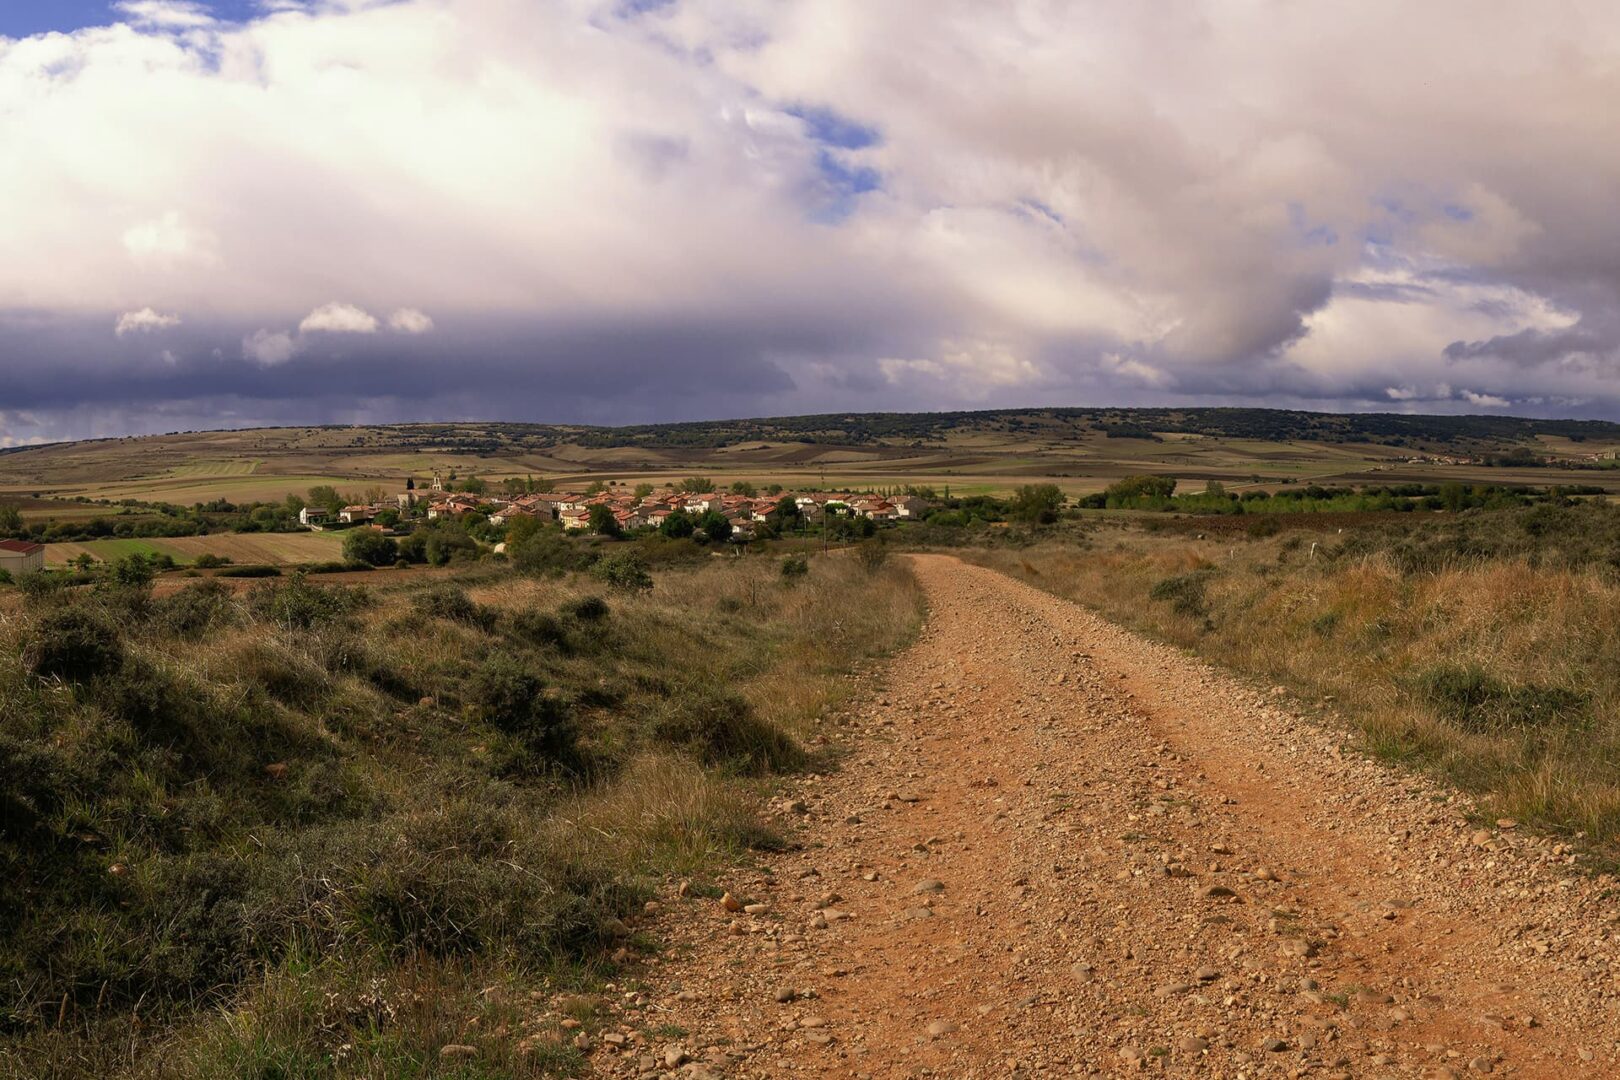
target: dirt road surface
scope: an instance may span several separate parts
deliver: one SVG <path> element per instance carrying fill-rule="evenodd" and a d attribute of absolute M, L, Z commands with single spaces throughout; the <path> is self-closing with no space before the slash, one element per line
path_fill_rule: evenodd
<path fill-rule="evenodd" d="M 1284 695 L 1239 683 L 1173 649 L 1145 641 L 1064 600 L 943 555 L 914 558 L 931 610 L 925 630 L 833 737 L 848 755 L 834 774 L 808 777 L 776 810 L 799 847 L 725 879 L 741 911 L 699 894 L 663 898 L 648 922 L 676 946 L 643 964 L 591 1059 L 598 1072 L 612 1076 L 1019 1077 L 1155 1074 L 1208 1077 L 1619 1076 L 1614 879 L 1576 875 L 1562 846 L 1513 826 L 1470 820 L 1467 800 L 1339 748 L 1344 735 L 1302 716 Z"/>

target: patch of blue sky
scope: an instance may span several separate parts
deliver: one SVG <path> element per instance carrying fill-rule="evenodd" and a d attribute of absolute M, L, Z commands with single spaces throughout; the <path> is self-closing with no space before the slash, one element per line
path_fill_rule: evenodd
<path fill-rule="evenodd" d="M 810 220 L 823 224 L 839 224 L 853 213 L 861 196 L 882 189 L 883 177 L 877 169 L 860 163 L 855 156 L 858 152 L 880 144 L 881 137 L 877 129 L 825 107 L 791 105 L 783 110 L 803 123 L 804 134 L 816 147 L 813 161 L 818 175 L 807 213 Z"/>
<path fill-rule="evenodd" d="M 53 31 L 70 32 L 90 27 L 109 26 L 117 23 L 138 21 L 122 10 L 115 0 L 0 0 L 0 36 L 19 38 Z M 192 6 L 222 22 L 244 22 L 267 13 L 271 6 L 257 0 L 198 0 Z"/>
<path fill-rule="evenodd" d="M 821 224 L 837 224 L 847 219 L 855 210 L 861 196 L 882 189 L 882 176 L 876 169 L 847 162 L 839 153 L 824 147 L 817 152 L 815 162 L 819 180 L 808 215 L 811 221 Z"/>
<path fill-rule="evenodd" d="M 789 106 L 784 111 L 800 120 L 805 126 L 806 134 L 818 143 L 846 150 L 861 150 L 877 145 L 882 141 L 877 129 L 845 116 L 831 109 L 807 106 Z"/>
<path fill-rule="evenodd" d="M 1331 246 L 1337 244 L 1339 237 L 1334 229 L 1326 225 L 1311 225 L 1303 203 L 1289 202 L 1288 207 L 1290 224 L 1294 231 L 1297 241 L 1303 246 Z"/>

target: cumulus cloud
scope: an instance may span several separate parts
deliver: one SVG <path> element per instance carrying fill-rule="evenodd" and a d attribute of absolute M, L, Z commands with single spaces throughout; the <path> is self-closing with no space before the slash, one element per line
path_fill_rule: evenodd
<path fill-rule="evenodd" d="M 126 24 L 0 44 L 0 201 L 31 213 L 0 216 L 0 313 L 93 314 L 101 326 L 140 305 L 187 313 L 187 349 L 141 393 L 202 394 L 185 358 L 224 349 L 207 391 L 269 402 L 333 392 L 319 379 L 299 391 L 265 381 L 339 346 L 357 379 L 374 351 L 455 347 L 468 413 L 507 412 L 513 370 L 550 378 L 578 355 L 577 398 L 550 397 L 535 407 L 636 420 L 713 414 L 717 385 L 751 388 L 726 406 L 741 412 L 1059 402 L 1253 401 L 1295 406 L 1620 411 L 1620 218 L 1609 212 L 1620 163 L 1606 103 L 1620 99 L 1620 9 L 1565 0 L 1530 8 L 1451 1 L 1282 6 L 1191 0 L 1169 12 L 1122 0 L 1082 5 L 941 0 L 784 0 L 775 3 L 468 0 L 267 4 L 246 23 L 215 22 L 203 4 L 133 0 Z M 640 402 L 635 388 L 663 376 L 675 340 L 722 342 L 725 366 Z M 16 332 L 29 362 L 43 372 L 84 347 L 79 335 L 50 322 Z M 424 362 L 420 385 L 394 384 L 436 409 L 447 400 Z M 82 393 L 129 394 L 113 381 L 84 380 Z"/>
<path fill-rule="evenodd" d="M 149 306 L 140 310 L 125 312 L 119 316 L 115 325 L 115 336 L 123 337 L 129 334 L 151 332 L 179 326 L 182 320 L 179 316 L 159 313 Z"/>
<path fill-rule="evenodd" d="M 242 353 L 244 358 L 255 364 L 268 367 L 284 364 L 293 358 L 299 350 L 299 342 L 290 333 L 260 329 L 242 339 Z"/>
<path fill-rule="evenodd" d="M 391 329 L 397 332 L 412 334 L 422 334 L 434 330 L 434 323 L 431 317 L 417 308 L 397 308 L 389 317 L 388 323 Z"/>
<path fill-rule="evenodd" d="M 333 333 L 372 334 L 380 328 L 377 319 L 359 307 L 347 303 L 333 302 L 324 305 L 310 312 L 299 325 L 300 333 L 322 332 Z"/>

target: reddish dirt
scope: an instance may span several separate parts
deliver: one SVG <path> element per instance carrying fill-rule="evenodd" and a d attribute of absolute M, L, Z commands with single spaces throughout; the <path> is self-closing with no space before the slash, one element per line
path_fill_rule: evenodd
<path fill-rule="evenodd" d="M 1613 879 L 1573 875 L 1563 848 L 1505 823 L 1480 827 L 1464 798 L 1341 750 L 1341 735 L 1304 718 L 1287 698 L 1243 684 L 1169 647 L 1148 642 L 1069 602 L 943 555 L 914 558 L 932 610 L 926 629 L 859 709 L 836 722 L 846 759 L 837 773 L 806 778 L 772 808 L 798 848 L 731 874 L 723 884 L 755 910 L 731 912 L 711 897 L 668 895 L 648 922 L 675 947 L 648 961 L 591 1054 L 596 1069 L 615 1076 L 983 1077 L 1158 1074 L 1219 1077 L 1618 1076 Z"/>

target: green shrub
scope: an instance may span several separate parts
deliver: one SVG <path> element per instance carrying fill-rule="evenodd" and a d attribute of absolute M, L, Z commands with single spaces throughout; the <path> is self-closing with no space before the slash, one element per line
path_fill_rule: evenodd
<path fill-rule="evenodd" d="M 362 528 L 350 532 L 343 542 L 343 554 L 346 561 L 374 566 L 389 565 L 397 561 L 400 555 L 398 546 L 394 539 L 374 529 Z"/>
<path fill-rule="evenodd" d="M 308 583 L 300 574 L 285 582 L 268 583 L 254 588 L 247 598 L 247 606 L 256 617 L 286 628 L 305 630 L 344 619 L 370 602 L 370 597 L 363 589 L 338 586 L 318 586 Z"/>
<path fill-rule="evenodd" d="M 124 663 L 124 650 L 116 626 L 101 613 L 82 606 L 73 606 L 45 613 L 36 623 L 25 647 L 23 658 L 25 666 L 33 675 L 43 679 L 59 678 L 71 682 L 82 682 L 116 670 Z"/>
<path fill-rule="evenodd" d="M 745 698 L 724 684 L 702 683 L 687 686 L 663 698 L 654 716 L 653 735 L 662 742 L 691 752 L 709 764 L 727 764 L 753 772 L 799 767 L 805 758 L 802 749 L 785 732 L 756 716 Z"/>
<path fill-rule="evenodd" d="M 228 625 L 235 620 L 237 613 L 230 588 L 216 581 L 206 580 L 190 586 L 154 603 L 152 617 L 154 628 L 171 636 L 192 640 L 198 640 L 210 631 Z"/>
<path fill-rule="evenodd" d="M 610 613 L 610 608 L 606 600 L 596 596 L 587 596 L 565 603 L 560 609 L 564 615 L 569 616 L 582 622 L 595 622 L 605 619 Z"/>
<path fill-rule="evenodd" d="M 857 561 L 868 573 L 874 573 L 886 563 L 888 556 L 888 551 L 884 542 L 879 539 L 872 539 L 859 544 L 855 549 Z"/>
<path fill-rule="evenodd" d="M 494 626 L 498 613 L 473 601 L 464 589 L 448 583 L 439 583 L 425 589 L 416 597 L 416 607 L 419 612 L 429 617 L 459 622 L 488 631 Z"/>
<path fill-rule="evenodd" d="M 792 555 L 783 559 L 780 570 L 782 578 L 790 580 L 801 578 L 807 575 L 809 571 L 809 561 L 804 555 Z"/>
<path fill-rule="evenodd" d="M 495 653 L 484 662 L 468 682 L 467 695 L 481 719 L 505 733 L 520 739 L 527 747 L 550 761 L 566 763 L 573 758 L 576 734 L 565 703 L 548 693 L 546 683 L 519 658 L 509 653 Z"/>
<path fill-rule="evenodd" d="M 644 561 L 633 551 L 617 551 L 602 558 L 592 565 L 590 572 L 593 576 L 614 588 L 629 592 L 650 590 L 654 583 Z"/>
<path fill-rule="evenodd" d="M 246 565 L 242 566 L 228 566 L 218 571 L 215 576 L 223 578 L 265 578 L 281 576 L 281 570 L 275 566 L 267 565 Z"/>
<path fill-rule="evenodd" d="M 1149 593 L 1150 599 L 1163 602 L 1170 602 L 1174 611 L 1179 614 L 1200 618 L 1207 617 L 1206 590 L 1210 575 L 1207 571 L 1195 571 L 1188 574 L 1175 576 L 1161 580 L 1153 586 Z"/>
<path fill-rule="evenodd" d="M 216 569 L 231 565 L 232 561 L 230 557 L 220 555 L 212 553 L 204 553 L 197 556 L 193 561 L 193 566 L 198 569 Z"/>
<path fill-rule="evenodd" d="M 534 610 L 523 610 L 512 617 L 512 626 L 514 634 L 526 642 L 539 646 L 566 650 L 568 646 L 568 628 L 563 619 L 551 613 Z"/>
<path fill-rule="evenodd" d="M 1419 691 L 1441 717 L 1467 730 L 1485 732 L 1506 728 L 1532 728 L 1555 724 L 1582 724 L 1589 719 L 1590 695 L 1569 688 L 1528 683 L 1511 684 L 1474 665 L 1440 665 L 1422 672 L 1417 679 Z"/>

